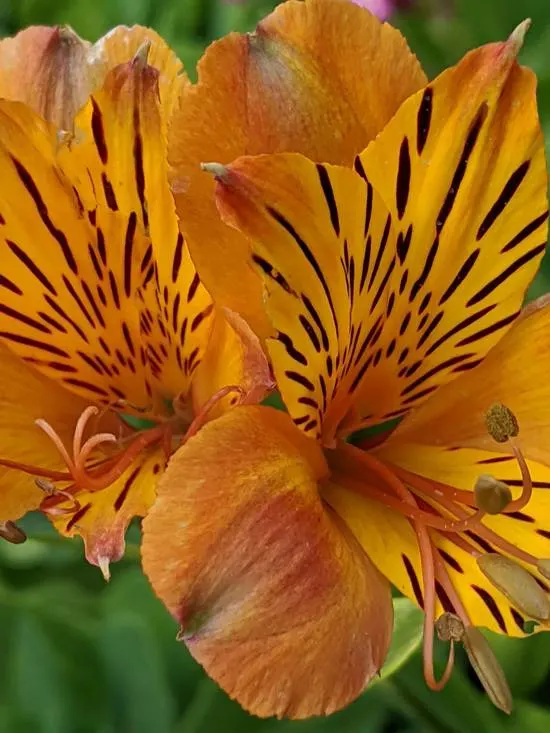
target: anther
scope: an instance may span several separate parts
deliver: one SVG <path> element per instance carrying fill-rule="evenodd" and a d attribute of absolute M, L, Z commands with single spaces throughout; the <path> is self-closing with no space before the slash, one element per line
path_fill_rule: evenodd
<path fill-rule="evenodd" d="M 455 614 L 449 612 L 445 612 L 435 621 L 435 627 L 438 637 L 442 641 L 463 641 L 465 627 L 461 619 Z"/>
<path fill-rule="evenodd" d="M 478 628 L 471 626 L 465 626 L 463 642 L 470 662 L 488 696 L 495 706 L 507 714 L 512 713 L 513 702 L 511 693 L 503 671 L 486 639 Z"/>
<path fill-rule="evenodd" d="M 12 520 L 0 521 L 0 537 L 13 544 L 21 544 L 26 541 L 27 537 L 24 531 L 17 526 Z"/>
<path fill-rule="evenodd" d="M 488 474 L 482 474 L 477 479 L 474 490 L 477 507 L 487 514 L 496 515 L 502 512 L 512 500 L 512 494 L 508 485 Z"/>
<path fill-rule="evenodd" d="M 519 564 L 497 553 L 488 553 L 477 558 L 477 562 L 480 569 L 493 585 L 499 590 L 522 612 L 531 618 L 542 621 L 550 620 L 550 602 L 547 595 L 538 584 L 532 575 Z"/>
<path fill-rule="evenodd" d="M 500 403 L 496 403 L 488 409 L 485 415 L 486 426 L 489 433 L 494 440 L 499 443 L 505 443 L 511 438 L 516 437 L 519 433 L 519 425 L 517 419 L 512 411 L 507 407 Z"/>
<path fill-rule="evenodd" d="M 544 558 L 537 560 L 537 569 L 545 578 L 550 579 L 550 559 Z"/>

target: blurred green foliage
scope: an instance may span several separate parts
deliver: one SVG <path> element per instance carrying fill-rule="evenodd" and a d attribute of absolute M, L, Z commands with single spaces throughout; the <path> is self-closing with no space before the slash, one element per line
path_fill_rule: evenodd
<path fill-rule="evenodd" d="M 0 542 L 0 733 L 256 733 L 525 733 L 550 732 L 550 633 L 519 641 L 494 636 L 490 639 L 510 682 L 516 702 L 515 712 L 509 719 L 491 706 L 462 658 L 446 690 L 436 695 L 425 688 L 418 649 L 421 615 L 404 599 L 396 599 L 397 629 L 393 647 L 381 679 L 355 704 L 331 718 L 294 723 L 251 719 L 206 677 L 175 638 L 176 626 L 152 594 L 138 566 L 138 529 L 131 528 L 127 557 L 113 569 L 112 583 L 105 585 L 97 569 L 84 564 L 80 542 L 59 539 L 44 519 L 30 516 L 25 525 L 32 539 L 20 547 Z M 276 3 L 262 0 L 233 5 L 219 0 L 4 0 L 0 7 L 0 34 L 9 36 L 28 24 L 70 24 L 83 36 L 93 41 L 114 25 L 140 23 L 155 27 L 174 47 L 192 76 L 196 61 L 207 43 L 231 30 L 247 30 Z M 550 141 L 550 0 L 417 0 L 414 9 L 395 18 L 430 75 L 457 61 L 465 50 L 491 40 L 503 39 L 526 16 L 534 20 L 521 57 L 538 75 L 541 119 Z M 532 295 L 547 292 L 550 267 L 547 262 L 534 285 Z"/>

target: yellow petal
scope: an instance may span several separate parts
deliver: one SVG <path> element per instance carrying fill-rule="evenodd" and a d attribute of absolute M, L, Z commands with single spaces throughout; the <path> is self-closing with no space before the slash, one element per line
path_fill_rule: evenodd
<path fill-rule="evenodd" d="M 398 236 L 396 265 L 390 289 L 396 296 L 392 325 L 386 324 L 379 346 L 385 352 L 399 331 L 399 346 L 394 350 L 393 363 L 386 361 L 385 388 L 378 393 L 390 411 L 417 404 L 442 383 L 476 364 L 509 328 L 520 308 L 527 288 L 535 274 L 547 242 L 547 180 L 543 140 L 537 114 L 534 73 L 516 64 L 517 39 L 514 34 L 508 42 L 485 46 L 468 54 L 457 66 L 444 72 L 422 91 L 409 98 L 381 134 L 359 157 L 358 166 L 389 207 Z M 360 402 L 371 409 L 377 381 L 370 379 L 361 392 Z"/>
<path fill-rule="evenodd" d="M 507 452 L 507 445 L 496 443 L 488 434 L 484 414 L 494 403 L 501 402 L 510 408 L 517 418 L 520 428 L 519 443 L 526 456 L 537 462 L 550 466 L 550 385 L 546 371 L 550 352 L 550 305 L 546 296 L 529 305 L 514 325 L 477 368 L 461 376 L 454 384 L 443 387 L 429 400 L 400 424 L 392 436 L 392 443 L 416 443 L 431 446 L 453 446 L 476 447 L 496 452 Z"/>
<path fill-rule="evenodd" d="M 98 566 L 107 577 L 109 564 L 118 561 L 123 557 L 125 549 L 125 532 L 131 520 L 135 517 L 142 517 L 146 515 L 154 500 L 157 481 L 164 468 L 165 458 L 163 449 L 152 449 L 143 454 L 114 482 L 107 488 L 96 492 L 82 491 L 77 494 L 78 506 L 75 507 L 74 502 L 64 501 L 60 497 L 53 500 L 49 499 L 43 502 L 42 508 L 51 511 L 53 524 L 61 534 L 69 537 L 80 536 L 84 540 L 86 559 L 92 564 Z"/>
<path fill-rule="evenodd" d="M 232 393 L 215 404 L 208 414 L 212 418 L 221 415 L 224 411 L 237 404 L 255 404 L 261 402 L 268 392 L 272 390 L 275 386 L 270 367 L 259 340 L 243 319 L 228 309 L 224 309 L 223 313 L 217 314 L 214 327 L 203 360 L 195 373 L 192 384 L 193 403 L 195 414 L 199 413 L 201 407 L 220 390 L 228 386 L 239 386 L 243 394 Z"/>
<path fill-rule="evenodd" d="M 64 441 L 70 442 L 76 421 L 88 402 L 64 389 L 54 381 L 46 378 L 27 365 L 4 346 L 0 344 L 0 459 L 6 459 L 52 470 L 64 470 L 59 454 L 50 438 L 34 424 L 36 419 L 44 419 L 54 427 Z M 38 507 L 44 496 L 43 492 L 37 487 L 32 477 L 20 471 L 0 467 L 0 521 L 15 519 Z M 114 420 L 108 417 L 103 419 L 101 429 L 113 430 Z"/>
<path fill-rule="evenodd" d="M 170 150 L 178 212 L 202 279 L 217 301 L 242 315 L 259 335 L 269 332 L 262 310 L 260 284 L 245 263 L 247 248 L 245 240 L 218 221 L 212 199 L 213 184 L 207 175 L 198 170 L 199 163 L 211 160 L 227 163 L 241 155 L 285 151 L 300 152 L 316 160 L 351 165 L 354 156 L 382 129 L 404 99 L 423 86 L 427 80 L 399 32 L 377 20 L 364 9 L 343 0 L 310 0 L 284 3 L 260 23 L 254 35 L 230 35 L 210 47 L 199 64 L 199 83 L 186 89 L 171 125 Z"/>
<path fill-rule="evenodd" d="M 143 565 L 154 589 L 183 627 L 180 633 L 194 657 L 229 694 L 255 715 L 298 718 L 329 713 L 346 705 L 358 695 L 380 667 L 387 651 L 391 629 L 391 602 L 387 585 L 349 535 L 320 502 L 316 484 L 326 473 L 326 465 L 317 444 L 302 436 L 285 414 L 262 407 L 239 407 L 211 422 L 175 454 L 159 484 L 158 499 L 144 522 Z"/>
<path fill-rule="evenodd" d="M 54 130 L 21 104 L 1 102 L 0 156 L 4 171 L 0 200 L 3 269 L 1 285 L 0 333 L 13 349 L 49 376 L 90 399 L 107 404 L 114 403 L 155 414 L 165 412 L 165 401 L 188 391 L 192 372 L 198 366 L 210 332 L 212 301 L 200 283 L 178 228 L 172 198 L 168 188 L 164 127 L 158 101 L 157 72 L 139 59 L 115 68 L 76 120 L 77 138 L 58 149 Z"/>
<path fill-rule="evenodd" d="M 82 39 L 68 27 L 31 26 L 20 32 L 16 36 L 0 41 L 0 97 L 23 102 L 28 105 L 46 120 L 63 130 L 71 130 L 75 114 L 85 102 L 97 77 L 97 71 L 88 62 L 90 44 Z"/>

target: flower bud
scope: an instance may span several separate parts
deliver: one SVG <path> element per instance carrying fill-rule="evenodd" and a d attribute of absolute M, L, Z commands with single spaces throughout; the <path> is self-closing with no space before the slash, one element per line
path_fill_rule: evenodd
<path fill-rule="evenodd" d="M 512 494 L 510 489 L 504 482 L 500 481 L 488 474 L 482 474 L 477 479 L 474 490 L 477 507 L 486 513 L 492 515 L 496 515 L 503 511 L 512 500 Z"/>

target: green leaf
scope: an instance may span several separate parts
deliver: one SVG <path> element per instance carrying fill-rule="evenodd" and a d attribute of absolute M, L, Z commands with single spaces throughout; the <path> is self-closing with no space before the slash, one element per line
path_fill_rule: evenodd
<path fill-rule="evenodd" d="M 129 611 L 104 618 L 98 641 L 100 653 L 104 662 L 109 699 L 111 704 L 110 714 L 116 730 L 128 733 L 171 733 L 174 720 L 174 704 L 170 691 L 165 668 L 155 640 L 144 619 Z"/>
<path fill-rule="evenodd" d="M 423 629 L 423 612 L 407 598 L 395 598 L 393 602 L 394 612 L 394 629 L 390 649 L 381 671 L 380 680 L 386 679 L 399 670 L 419 647 L 422 639 Z"/>

